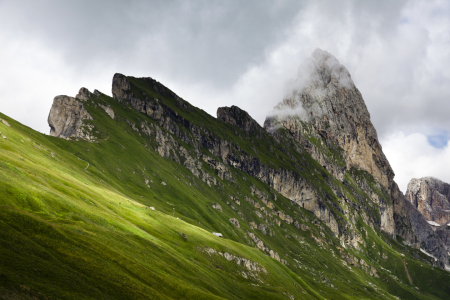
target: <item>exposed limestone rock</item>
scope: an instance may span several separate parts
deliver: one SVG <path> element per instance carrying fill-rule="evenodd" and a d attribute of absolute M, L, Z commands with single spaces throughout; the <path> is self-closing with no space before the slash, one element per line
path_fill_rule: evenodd
<path fill-rule="evenodd" d="M 227 167 L 222 163 L 214 159 L 209 156 L 205 155 L 202 156 L 203 161 L 204 161 L 214 169 L 218 171 L 218 174 L 219 178 L 227 180 L 232 180 L 232 176 L 231 173 Z"/>
<path fill-rule="evenodd" d="M 253 241 L 256 245 L 256 247 L 262 251 L 268 252 L 270 257 L 275 259 L 286 265 L 287 263 L 284 259 L 280 259 L 280 257 L 277 252 L 276 252 L 265 246 L 263 242 L 251 232 L 247 232 L 248 235 Z"/>
<path fill-rule="evenodd" d="M 441 181 L 441 180 L 431 177 L 425 177 L 420 179 L 411 179 L 407 187 L 406 197 L 422 214 L 427 221 L 433 221 L 441 225 L 450 223 L 450 185 Z"/>
<path fill-rule="evenodd" d="M 85 120 L 91 120 L 93 119 L 89 112 L 84 108 L 83 101 L 67 96 L 56 96 L 54 99 L 48 118 L 48 123 L 51 129 L 50 131 L 50 135 L 62 138 L 81 138 L 90 141 L 96 138 L 92 136 L 91 132 L 93 128 L 92 125 L 86 125 L 82 122 Z M 80 97 L 84 97 L 84 95 Z"/>
<path fill-rule="evenodd" d="M 83 87 L 79 90 L 79 92 L 75 98 L 82 101 L 88 101 L 92 94 L 89 90 Z"/>
<path fill-rule="evenodd" d="M 265 235 L 266 235 L 268 230 L 268 226 L 263 224 L 259 224 L 257 227 L 261 232 L 262 233 Z"/>
<path fill-rule="evenodd" d="M 274 209 L 275 206 L 274 205 L 271 201 L 268 200 L 269 198 L 267 194 L 257 189 L 253 186 L 251 186 L 251 191 L 252 195 L 257 197 L 270 209 Z"/>
<path fill-rule="evenodd" d="M 120 74 L 115 74 L 113 78 L 112 89 L 112 91 L 113 97 L 121 102 L 121 100 L 127 97 L 127 93 L 125 93 L 131 89 L 131 85 L 130 84 L 124 75 Z"/>
<path fill-rule="evenodd" d="M 436 247 L 440 248 L 435 255 L 445 262 L 445 255 L 436 235 L 427 236 L 431 229 L 427 223 L 423 227 L 413 223 L 418 219 L 417 214 L 412 210 L 394 180 L 394 174 L 383 152 L 377 137 L 377 133 L 370 120 L 370 115 L 359 91 L 354 84 L 348 71 L 328 52 L 316 49 L 304 70 L 299 71 L 299 76 L 292 84 L 292 92 L 287 94 L 284 100 L 274 108 L 273 114 L 267 118 L 264 127 L 276 136 L 278 128 L 283 127 L 292 135 L 293 139 L 300 143 L 313 157 L 336 178 L 344 182 L 344 175 L 353 167 L 359 170 L 365 170 L 378 181 L 370 186 L 364 181 L 357 182 L 358 186 L 367 193 L 374 204 L 379 207 L 381 218 L 379 225 L 380 229 L 394 236 L 399 235 L 405 239 L 407 243 L 417 246 L 422 242 L 429 246 L 428 250 L 432 251 Z M 360 240 L 359 233 L 349 234 L 345 233 L 341 241 L 357 246 Z M 374 218 L 367 215 L 371 211 L 366 208 L 362 218 L 372 227 Z M 310 205 L 304 207 L 314 212 L 317 212 L 317 205 Z M 346 215 L 354 224 L 354 217 Z M 335 192 L 342 200 L 347 200 Z M 378 194 L 373 191 L 378 190 Z"/>
<path fill-rule="evenodd" d="M 394 236 L 401 235 L 408 243 L 417 246 L 423 242 L 442 261 L 446 261 L 446 255 L 438 236 L 433 234 L 430 226 L 419 221 L 420 217 L 409 205 L 393 180 L 394 174 L 379 144 L 376 131 L 370 120 L 370 115 L 359 91 L 354 84 L 348 71 L 328 52 L 316 48 L 305 70 L 299 71 L 299 76 L 292 84 L 292 92 L 287 94 L 284 100 L 274 108 L 273 114 L 267 118 L 264 127 L 277 136 L 277 128 L 283 127 L 325 168 L 336 178 L 343 181 L 345 173 L 353 167 L 360 170 L 365 170 L 378 181 L 371 186 L 363 180 L 356 182 L 359 186 L 379 208 L 381 217 L 380 229 Z M 340 240 L 357 248 L 359 243 L 363 242 L 358 232 L 351 234 L 344 233 Z M 435 193 L 435 198 L 443 207 L 442 211 L 450 208 L 445 199 Z M 320 201 L 312 201 L 313 205 L 305 205 L 305 208 L 315 212 Z M 366 223 L 373 225 L 368 215 L 364 212 L 363 217 Z M 354 223 L 354 219 L 345 212 L 346 216 Z M 346 201 L 345 197 L 335 192 L 341 199 Z M 438 218 L 445 219 L 441 212 Z M 374 189 L 380 192 L 374 193 Z M 364 211 L 370 212 L 369 208 Z"/>
<path fill-rule="evenodd" d="M 0 121 L 5 125 L 9 127 L 10 127 L 9 123 L 3 119 L 0 118 Z"/>
<path fill-rule="evenodd" d="M 272 250 L 269 251 L 269 256 L 272 258 L 277 259 L 275 260 L 280 261 L 280 257 L 279 257 L 278 253 Z"/>
<path fill-rule="evenodd" d="M 444 225 L 435 229 L 436 234 L 437 234 L 445 245 L 448 253 L 449 251 L 450 253 L 450 226 L 448 225 Z"/>
<path fill-rule="evenodd" d="M 197 152 L 200 153 L 200 145 L 207 147 L 212 155 L 221 158 L 224 164 L 241 170 L 257 178 L 271 186 L 280 193 L 305 208 L 314 211 L 316 215 L 329 225 L 335 235 L 339 235 L 339 230 L 337 222 L 328 208 L 321 204 L 316 192 L 307 181 L 299 177 L 292 171 L 270 168 L 244 151 L 238 146 L 226 140 L 210 135 L 205 128 L 201 128 L 184 119 L 180 115 L 169 108 L 163 102 L 156 98 L 139 99 L 134 96 L 131 83 L 122 74 L 115 74 L 113 81 L 113 95 L 116 100 L 122 103 L 126 103 L 141 112 L 155 119 L 161 127 L 187 143 L 193 145 Z M 243 124 L 245 130 L 255 130 L 264 135 L 264 130 L 246 113 L 237 108 L 220 110 L 224 112 L 231 112 L 236 124 Z M 176 161 L 181 161 L 170 155 L 172 149 L 178 149 L 178 146 L 171 136 L 166 134 L 157 127 L 157 140 L 160 145 L 157 151 L 164 157 L 171 157 Z M 188 103 L 181 99 L 174 93 L 151 78 L 140 78 L 164 97 L 170 97 L 178 101 L 180 107 L 188 110 L 192 109 Z M 226 179 L 232 176 L 227 176 L 227 172 L 220 163 L 214 163 L 210 157 L 204 160 L 219 171 L 219 175 Z M 194 165 L 197 160 L 194 156 L 191 162 L 186 166 L 196 175 Z M 180 130 L 179 126 L 183 126 L 192 134 L 186 135 L 186 131 Z M 244 122 L 238 119 L 243 116 Z M 214 181 L 209 180 L 212 185 Z"/>
<path fill-rule="evenodd" d="M 240 228 L 240 226 L 238 220 L 234 218 L 230 218 L 229 221 L 238 228 Z"/>
<path fill-rule="evenodd" d="M 114 110 L 109 106 L 111 105 L 105 105 L 99 104 L 100 107 L 113 119 L 115 119 L 115 115 Z"/>
<path fill-rule="evenodd" d="M 439 266 L 443 268 L 444 267 L 444 263 L 448 263 L 448 253 L 444 243 L 436 232 L 432 229 L 430 225 L 425 218 L 412 204 L 407 201 L 405 201 L 408 209 L 411 221 L 413 231 L 417 237 L 421 247 L 425 247 L 423 248 L 439 260 L 435 263 Z"/>
<path fill-rule="evenodd" d="M 214 203 L 212 205 L 213 208 L 221 212 L 222 212 L 222 208 L 220 204 Z"/>
<path fill-rule="evenodd" d="M 258 137 L 262 129 L 260 125 L 245 111 L 236 106 L 229 107 L 219 107 L 217 111 L 217 119 L 224 121 L 226 123 L 237 126 L 243 131 L 248 133 L 252 133 L 258 135 Z"/>
<path fill-rule="evenodd" d="M 295 221 L 294 224 L 295 227 L 304 231 L 308 230 L 312 230 L 311 229 L 309 226 L 302 224 L 297 221 Z"/>
<path fill-rule="evenodd" d="M 229 261 L 234 261 L 237 265 L 241 265 L 245 267 L 248 271 L 256 273 L 261 273 L 268 274 L 267 270 L 261 265 L 260 264 L 244 258 L 235 256 L 226 252 L 219 252 L 212 248 L 208 248 L 204 251 L 209 255 L 219 255 L 223 257 Z"/>

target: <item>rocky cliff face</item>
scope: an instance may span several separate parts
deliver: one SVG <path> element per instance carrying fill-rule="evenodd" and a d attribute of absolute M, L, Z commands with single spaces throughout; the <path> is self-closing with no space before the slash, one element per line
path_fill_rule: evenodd
<path fill-rule="evenodd" d="M 361 94 L 354 84 L 348 71 L 339 61 L 326 51 L 316 49 L 309 60 L 300 68 L 298 78 L 290 83 L 289 90 L 282 102 L 278 104 L 266 119 L 264 126 L 269 132 L 275 132 L 281 128 L 289 132 L 295 140 L 299 142 L 305 150 L 335 177 L 342 182 L 346 182 L 346 173 L 353 168 L 366 171 L 374 177 L 376 181 L 370 186 L 365 182 L 358 182 L 359 187 L 370 196 L 373 202 L 379 204 L 381 216 L 381 229 L 394 236 L 399 235 L 409 243 L 417 247 L 421 244 L 435 256 L 446 262 L 447 253 L 443 251 L 442 242 L 420 215 L 418 211 L 410 205 L 394 181 L 394 173 L 382 150 L 374 127 L 370 120 L 370 116 Z"/>
<path fill-rule="evenodd" d="M 230 107 L 219 107 L 217 111 L 217 119 L 229 124 L 234 125 L 238 127 L 243 131 L 254 135 L 258 135 L 260 137 L 263 130 L 261 126 L 245 111 L 241 110 L 238 106 L 232 106 Z"/>
<path fill-rule="evenodd" d="M 450 185 L 441 181 L 441 180 L 431 177 L 426 177 L 418 179 L 411 179 L 408 185 L 406 195 L 407 199 L 420 211 L 427 221 L 433 221 L 441 225 L 450 223 Z"/>
<path fill-rule="evenodd" d="M 445 243 L 441 238 L 433 229 L 429 224 L 422 214 L 409 202 L 405 202 L 408 209 L 413 231 L 414 231 L 420 244 L 420 248 L 421 248 L 432 254 L 437 259 L 436 264 L 444 268 L 444 264 L 448 264 L 448 252 Z"/>
<path fill-rule="evenodd" d="M 439 227 L 435 229 L 435 231 L 445 245 L 447 249 L 448 252 L 450 252 L 450 226 L 448 225 L 444 225 Z"/>
<path fill-rule="evenodd" d="M 354 84 L 348 71 L 337 59 L 327 52 L 317 48 L 313 53 L 311 59 L 306 62 L 307 68 L 301 68 L 298 78 L 289 85 L 291 89 L 283 101 L 274 108 L 273 114 L 266 119 L 265 128 L 269 130 L 275 127 L 277 122 L 285 128 L 300 142 L 304 142 L 305 136 L 310 130 L 309 124 L 316 134 L 342 148 L 347 170 L 353 166 L 367 171 L 374 176 L 383 187 L 388 190 L 393 179 L 394 173 L 382 151 L 381 146 L 378 141 L 376 131 L 370 120 L 370 116 L 361 94 Z"/>
<path fill-rule="evenodd" d="M 90 132 L 92 129 L 90 126 L 83 123 L 84 120 L 92 120 L 93 118 L 85 108 L 83 102 L 87 100 L 89 91 L 83 87 L 75 98 L 63 95 L 55 97 L 48 117 L 48 123 L 51 129 L 50 131 L 50 135 L 66 139 L 73 138 L 81 138 L 91 140 Z"/>
<path fill-rule="evenodd" d="M 304 67 L 299 69 L 299 77 L 290 84 L 288 92 L 284 100 L 275 107 L 273 112 L 266 120 L 264 126 L 269 132 L 281 126 L 291 133 L 294 139 L 301 143 L 304 148 L 336 178 L 343 182 L 346 171 L 353 167 L 368 171 L 386 191 L 390 192 L 392 189 L 394 173 L 387 160 L 378 141 L 376 130 L 370 120 L 370 116 L 360 92 L 355 86 L 347 69 L 335 58 L 327 52 L 317 48 L 313 53 L 311 59 L 306 62 Z M 393 206 L 380 198 L 375 199 L 383 207 L 382 224 L 383 231 L 394 234 Z"/>

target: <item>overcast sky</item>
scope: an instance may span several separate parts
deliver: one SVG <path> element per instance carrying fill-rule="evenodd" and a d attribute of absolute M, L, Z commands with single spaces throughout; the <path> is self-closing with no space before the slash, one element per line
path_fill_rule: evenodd
<path fill-rule="evenodd" d="M 63 94 L 75 96 L 81 86 L 111 94 L 111 79 L 116 72 L 139 77 L 151 77 L 161 82 L 186 100 L 214 116 L 218 107 L 236 105 L 247 111 L 262 125 L 267 114 L 282 99 L 284 82 L 296 76 L 298 66 L 318 47 L 331 53 L 350 71 L 353 80 L 363 95 L 384 150 L 396 174 L 396 180 L 404 192 L 411 177 L 433 176 L 450 183 L 450 7 L 448 0 L 414 1 L 355 0 L 341 1 L 215 1 L 211 0 L 199 1 L 19 1 L 0 0 L 0 111 L 40 132 L 49 133 L 47 118 L 54 96 Z"/>

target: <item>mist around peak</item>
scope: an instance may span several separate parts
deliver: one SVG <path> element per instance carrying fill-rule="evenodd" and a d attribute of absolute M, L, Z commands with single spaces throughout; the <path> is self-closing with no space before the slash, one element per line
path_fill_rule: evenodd
<path fill-rule="evenodd" d="M 303 106 L 303 99 L 306 95 L 312 98 L 322 100 L 333 95 L 338 89 L 351 89 L 355 87 L 353 81 L 349 72 L 333 55 L 326 51 L 316 47 L 310 57 L 305 59 L 298 68 L 297 77 L 286 82 L 284 87 L 283 100 L 268 114 L 268 118 L 276 117 L 281 120 L 294 116 L 298 117 L 303 121 L 308 121 L 308 115 Z M 318 110 L 315 115 L 323 115 L 318 106 Z"/>

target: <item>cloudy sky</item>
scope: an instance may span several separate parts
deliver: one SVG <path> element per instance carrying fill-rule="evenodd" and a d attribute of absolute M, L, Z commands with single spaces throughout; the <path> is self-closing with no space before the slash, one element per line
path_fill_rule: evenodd
<path fill-rule="evenodd" d="M 414 1 L 357 0 L 337 1 L 263 1 L 216 1 L 212 0 L 172 1 L 42 1 L 0 0 L 0 111 L 41 132 L 48 133 L 47 118 L 54 96 L 63 94 L 75 96 L 81 86 L 111 94 L 111 79 L 116 72 L 139 77 L 152 77 L 166 85 L 183 98 L 214 116 L 218 107 L 236 105 L 247 111 L 262 124 L 268 112 L 282 99 L 285 81 L 296 77 L 298 67 L 317 47 L 329 51 L 349 70 L 356 85 L 364 97 L 384 150 L 396 174 L 396 180 L 404 192 L 411 177 L 433 176 L 450 183 L 450 2 L 446 0 Z"/>

